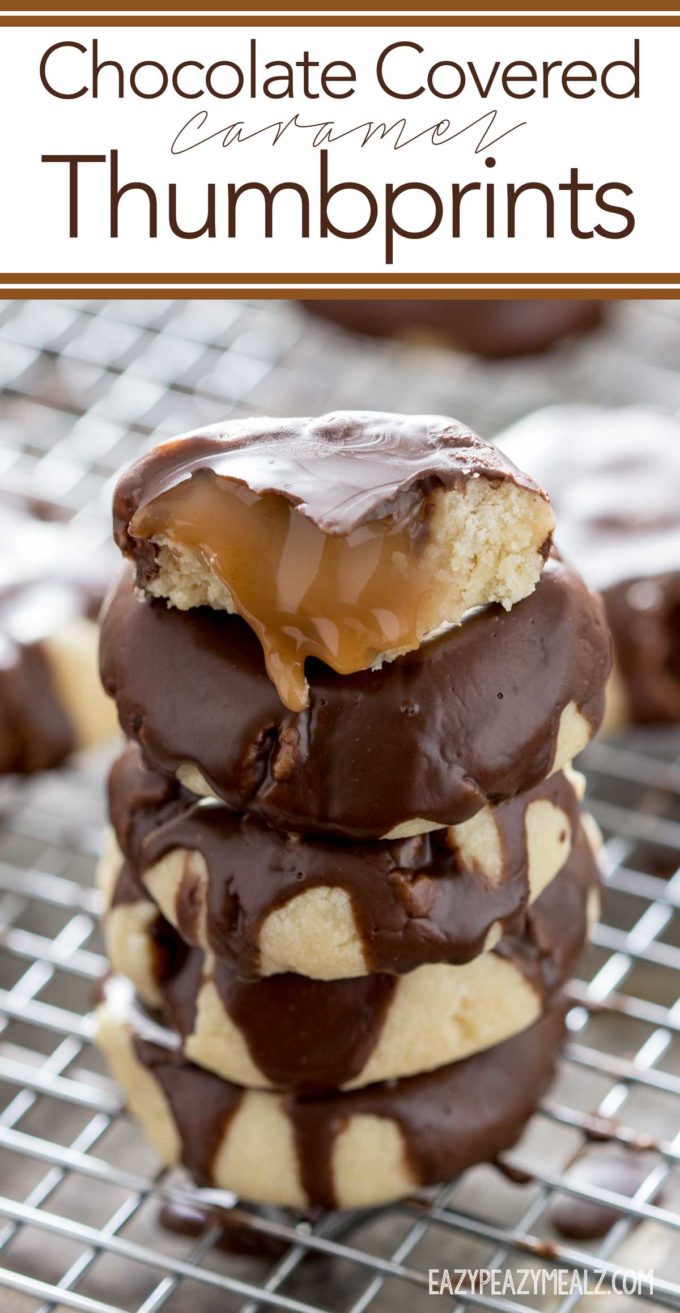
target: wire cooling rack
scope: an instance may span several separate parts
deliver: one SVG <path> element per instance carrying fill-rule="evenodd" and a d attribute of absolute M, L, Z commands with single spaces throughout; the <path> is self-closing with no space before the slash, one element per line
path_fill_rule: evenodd
<path fill-rule="evenodd" d="M 303 1218 L 222 1198 L 226 1213 L 209 1212 L 192 1237 L 161 1226 L 160 1208 L 169 1201 L 185 1206 L 192 1196 L 182 1173 L 164 1171 L 127 1115 L 90 1039 L 89 1015 L 104 966 L 92 873 L 100 835 L 105 752 L 38 779 L 0 779 L 0 1310 L 4 1313 L 156 1313 L 253 1313 L 276 1308 L 295 1313 L 413 1313 L 432 1308 L 429 1269 L 494 1271 L 496 1287 L 444 1299 L 443 1307 L 517 1312 L 535 1307 L 564 1313 L 587 1304 L 576 1287 L 550 1286 L 550 1273 L 605 1275 L 600 1309 L 680 1308 L 680 1098 L 680 919 L 680 734 L 641 733 L 594 745 L 587 755 L 591 805 L 605 833 L 606 892 L 603 917 L 571 991 L 570 1038 L 558 1080 L 507 1163 L 507 1175 L 485 1165 L 441 1189 L 384 1209 Z M 617 307 L 610 327 L 592 342 L 565 347 L 544 361 L 492 367 L 444 352 L 413 353 L 399 346 L 365 347 L 305 319 L 297 306 L 226 302 L 47 302 L 0 305 L 0 482 L 50 499 L 107 530 L 107 506 L 114 471 L 157 436 L 246 411 L 311 412 L 341 404 L 452 411 L 489 433 L 530 407 L 557 398 L 654 402 L 680 410 L 680 319 L 676 304 L 644 303 Z M 555 1220 L 568 1199 L 609 1205 L 609 1229 L 597 1240 L 561 1239 Z M 636 1168 L 637 1193 L 618 1194 L 616 1177 L 595 1183 L 580 1170 L 595 1154 L 625 1153 Z M 654 1274 L 632 1294 L 619 1292 L 629 1269 Z M 545 1291 L 522 1274 L 546 1273 Z"/>

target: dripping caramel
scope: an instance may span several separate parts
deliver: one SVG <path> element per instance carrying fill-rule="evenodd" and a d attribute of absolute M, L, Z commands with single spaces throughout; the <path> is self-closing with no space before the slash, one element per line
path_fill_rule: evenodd
<path fill-rule="evenodd" d="M 196 552 L 229 592 L 233 607 L 254 630 L 263 648 L 267 672 L 285 706 L 297 712 L 307 705 L 308 693 L 303 664 L 308 657 L 318 658 L 342 675 L 371 667 L 381 656 L 415 648 L 435 613 L 436 585 L 422 558 L 427 538 L 423 505 L 399 522 L 387 517 L 357 528 L 342 536 L 324 533 L 280 495 L 270 492 L 258 494 L 245 486 L 208 470 L 198 470 L 189 478 L 162 493 L 136 511 L 131 526 L 133 536 Z"/>

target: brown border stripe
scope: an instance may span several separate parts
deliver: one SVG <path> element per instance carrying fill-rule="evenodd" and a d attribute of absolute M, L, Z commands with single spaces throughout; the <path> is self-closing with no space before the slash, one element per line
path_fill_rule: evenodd
<path fill-rule="evenodd" d="M 492 14 L 454 14 L 448 12 L 432 15 L 415 15 L 409 12 L 386 15 L 348 14 L 311 14 L 299 16 L 288 13 L 228 15 L 222 12 L 204 15 L 174 14 L 140 14 L 134 13 L 104 14 L 88 11 L 38 15 L 34 13 L 0 14 L 0 26 L 72 27 L 78 25 L 97 27 L 216 27 L 344 27 L 433 26 L 510 28 L 527 26 L 556 27 L 663 27 L 680 25 L 680 14 L 676 6 L 671 13 L 649 14 L 636 11 L 597 15 L 591 13 L 565 14 L 531 14 L 503 13 L 502 17 Z"/>
<path fill-rule="evenodd" d="M 301 11 L 323 11 L 327 14 L 352 14 L 355 22 L 362 23 L 366 9 L 389 12 L 400 18 L 402 13 L 411 13 L 413 0 L 337 0 L 333 3 L 322 3 L 318 0 L 297 0 L 294 5 L 280 6 L 273 0 L 271 4 L 255 3 L 250 0 L 240 0 L 238 7 L 252 14 L 266 14 L 268 21 L 276 22 L 280 13 L 290 12 L 292 8 Z M 591 0 L 526 0 L 523 4 L 512 0 L 477 0 L 476 4 L 468 6 L 476 14 L 485 15 L 491 11 L 520 15 L 527 11 L 537 16 L 548 11 L 586 14 L 594 9 L 630 14 L 645 14 L 638 0 L 603 0 L 596 4 Z M 174 11 L 188 14 L 186 0 L 165 0 L 164 4 L 151 0 L 111 0 L 101 6 L 102 11 L 111 11 L 133 15 L 143 10 Z M 67 6 L 57 0 L 15 0 L 12 9 L 27 13 L 56 10 L 63 13 Z M 217 14 L 227 12 L 224 0 L 200 0 L 200 9 L 213 11 Z M 88 0 L 71 0 L 67 10 L 78 14 L 95 12 Z M 451 0 L 427 0 L 427 9 L 448 13 L 451 8 Z M 654 0 L 654 10 L 673 12 L 678 8 L 676 0 Z"/>
<path fill-rule="evenodd" d="M 239 289 L 201 289 L 199 294 L 195 289 L 151 288 L 144 289 L 128 288 L 88 287 L 89 298 L 95 300 L 140 299 L 168 299 L 169 293 L 176 299 L 242 299 L 245 295 L 252 300 L 299 300 L 299 290 L 279 289 L 274 296 L 270 290 L 261 288 Z M 671 289 L 637 289 L 605 289 L 594 292 L 590 289 L 560 290 L 552 299 L 645 300 L 679 300 L 678 291 Z M 434 289 L 428 292 L 428 299 L 475 300 L 498 299 L 532 299 L 545 296 L 545 292 L 522 289 L 472 289 L 457 293 Z M 19 300 L 82 299 L 82 288 L 15 288 L 3 291 L 4 299 Z M 333 291 L 332 299 L 387 300 L 406 300 L 422 298 L 422 292 L 360 289 L 349 291 Z M 328 298 L 328 290 L 306 290 L 306 299 Z"/>
<path fill-rule="evenodd" d="M 348 284 L 378 284 L 390 287 L 402 284 L 418 284 L 425 288 L 442 284 L 453 287 L 478 284 L 491 285 L 551 285 L 555 284 L 592 286 L 629 284 L 680 285 L 680 272 L 554 273 L 507 273 L 493 272 L 479 273 L 379 272 L 349 273 L 345 272 L 233 273 L 226 272 L 212 273 L 197 272 L 119 273 L 98 271 L 90 273 L 48 272 L 0 273 L 0 285 L 68 283 L 75 286 L 105 283 L 139 286 L 159 284 L 168 285 L 183 284 L 231 286 L 254 286 L 264 284 L 307 286 L 317 284 L 340 286 Z"/>

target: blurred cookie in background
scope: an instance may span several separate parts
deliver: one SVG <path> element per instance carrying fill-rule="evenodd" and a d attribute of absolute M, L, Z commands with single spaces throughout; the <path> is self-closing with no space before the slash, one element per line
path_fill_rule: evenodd
<path fill-rule="evenodd" d="M 590 585 L 602 592 L 614 643 L 614 668 L 608 692 L 605 728 L 614 729 L 630 723 L 680 722 L 680 421 L 652 408 L 628 407 L 614 409 L 571 405 L 541 409 L 497 436 L 498 446 L 522 466 L 527 465 L 549 493 L 558 516 L 560 549 L 585 575 Z"/>
<path fill-rule="evenodd" d="M 546 352 L 562 339 L 589 331 L 599 326 L 605 317 L 606 305 L 600 301 L 575 299 L 561 300 L 524 299 L 478 300 L 344 300 L 306 300 L 302 302 L 308 312 L 331 321 L 349 331 L 377 338 L 392 338 L 449 345 L 489 359 L 500 359 Z"/>
<path fill-rule="evenodd" d="M 114 566 L 107 547 L 93 540 L 92 533 L 71 522 L 58 505 L 4 492 L 0 496 L 0 513 L 4 530 L 0 553 L 0 774 L 12 772 L 30 773 L 59 765 L 70 753 L 115 734 L 116 720 L 113 706 L 101 688 L 97 672 L 97 615 Z"/>

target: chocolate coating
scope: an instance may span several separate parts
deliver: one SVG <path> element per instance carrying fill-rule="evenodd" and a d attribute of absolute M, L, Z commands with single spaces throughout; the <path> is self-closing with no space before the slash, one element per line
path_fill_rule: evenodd
<path fill-rule="evenodd" d="M 111 575 L 106 566 L 106 553 L 97 554 L 61 522 L 57 509 L 47 504 L 6 494 L 1 499 L 3 542 L 0 551 L 0 772 L 33 772 L 59 765 L 76 745 L 73 724 L 59 700 L 44 645 L 46 639 L 58 632 L 77 616 L 95 617 Z"/>
<path fill-rule="evenodd" d="M 374 337 L 406 336 L 411 333 L 431 334 L 483 357 L 498 359 L 547 351 L 563 338 L 588 331 L 601 323 L 604 314 L 603 303 L 591 300 L 528 299 L 516 300 L 310 300 L 301 302 L 309 312 L 330 320 L 349 330 Z"/>
<path fill-rule="evenodd" d="M 377 1046 L 397 984 L 396 976 L 375 974 L 349 980 L 317 981 L 295 974 L 282 974 L 254 982 L 239 981 L 232 964 L 222 959 L 211 966 L 209 973 L 229 1017 L 242 1033 L 254 1063 L 273 1086 L 311 1095 L 339 1088 L 359 1076 Z M 504 936 L 492 952 L 514 965 L 541 999 L 543 1011 L 571 974 L 587 938 L 587 895 L 599 885 L 599 874 L 592 851 L 580 830 L 571 856 L 563 869 L 526 913 L 522 933 Z M 165 924 L 160 936 L 166 945 L 158 980 L 162 992 L 164 1021 L 186 1039 L 195 1028 L 197 998 L 203 981 L 204 953 L 195 949 L 187 953 L 183 941 Z"/>
<path fill-rule="evenodd" d="M 374 1085 L 346 1093 L 317 1097 L 285 1096 L 285 1112 L 292 1123 L 302 1183 L 311 1205 L 336 1207 L 332 1165 L 334 1139 L 350 1116 L 362 1115 L 392 1119 L 398 1124 L 414 1178 L 421 1188 L 455 1176 L 475 1163 L 491 1161 L 515 1143 L 552 1077 L 564 1029 L 564 1009 L 558 1004 L 527 1030 L 512 1039 L 472 1057 L 429 1073 Z M 181 1140 L 184 1163 L 200 1186 L 212 1184 L 214 1159 L 244 1096 L 244 1090 L 187 1062 L 169 1035 L 167 1044 L 159 1043 L 155 1028 L 146 1039 L 143 1015 L 139 1015 L 134 1041 L 136 1056 L 156 1077 L 168 1100 Z"/>
<path fill-rule="evenodd" d="M 498 436 L 498 440 L 516 459 L 529 461 L 551 493 L 558 516 L 560 543 L 592 586 L 602 591 L 619 670 L 623 677 L 631 719 L 641 723 L 680 720 L 680 423 L 654 410 L 634 407 L 607 410 L 583 406 L 546 407 Z"/>
<path fill-rule="evenodd" d="M 498 922 L 505 933 L 522 934 L 529 891 L 525 812 L 534 799 L 545 798 L 564 811 L 576 835 L 580 808 L 574 789 L 564 775 L 558 772 L 528 793 L 499 805 L 495 814 L 504 862 L 504 877 L 495 885 L 477 867 L 468 866 L 447 841 L 444 832 L 430 832 L 416 838 L 372 843 L 307 837 L 304 841 L 213 803 L 199 803 L 176 782 L 144 767 L 137 747 L 130 744 L 112 768 L 109 785 L 110 816 L 125 858 L 113 902 L 135 901 L 145 896 L 143 873 L 173 849 L 181 848 L 202 853 L 208 872 L 207 931 L 210 948 L 246 980 L 259 976 L 259 932 L 268 915 L 305 891 L 321 886 L 341 888 L 348 894 L 367 963 L 372 972 L 402 974 L 428 962 L 462 964 L 483 951 L 491 927 Z M 178 929 L 188 943 L 196 944 L 196 908 L 191 877 L 186 875 L 177 903 Z"/>
<path fill-rule="evenodd" d="M 104 687 L 116 700 L 123 732 L 140 743 L 149 763 L 170 775 L 186 762 L 195 762 L 213 789 L 230 807 L 290 829 L 379 838 L 407 820 L 419 818 L 436 825 L 454 824 L 469 818 L 488 802 L 499 802 L 537 785 L 553 768 L 561 712 L 573 700 L 595 732 L 602 718 L 604 686 L 609 669 L 609 640 L 601 605 L 569 567 L 552 555 L 533 594 L 507 612 L 495 605 L 469 618 L 461 626 L 382 667 L 342 678 L 319 662 L 309 661 L 310 706 L 298 714 L 286 711 L 265 675 L 261 647 L 242 619 L 204 609 L 181 613 L 158 602 L 137 600 L 129 572 L 110 595 L 102 618 L 101 670 Z"/>
<path fill-rule="evenodd" d="M 511 481 L 544 496 L 534 482 L 519 471 L 493 447 L 457 421 L 439 416 L 410 416 L 377 412 L 344 411 L 313 418 L 262 418 L 232 421 L 161 444 L 133 465 L 120 479 L 114 495 L 114 538 L 123 553 L 136 559 L 140 584 L 153 571 L 155 551 L 152 543 L 132 537 L 129 527 L 137 510 L 201 470 L 240 482 L 257 494 L 277 493 L 326 534 L 344 536 L 368 522 L 389 515 L 400 521 L 435 487 L 463 488 L 468 480 L 481 477 L 496 481 Z"/>

